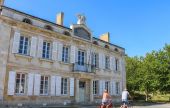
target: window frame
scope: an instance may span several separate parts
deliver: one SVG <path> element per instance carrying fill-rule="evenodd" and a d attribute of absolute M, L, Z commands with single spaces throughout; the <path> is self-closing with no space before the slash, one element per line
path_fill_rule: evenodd
<path fill-rule="evenodd" d="M 99 93 L 99 80 L 94 80 L 93 83 L 93 95 L 98 95 Z"/>
<path fill-rule="evenodd" d="M 68 95 L 68 90 L 69 92 L 68 88 L 69 90 L 68 85 L 68 78 L 61 78 L 61 95 Z M 64 82 L 63 83 L 63 81 L 64 81 Z M 65 83 L 65 81 L 66 81 L 66 82 Z M 65 86 L 65 84 L 66 84 L 66 85 Z"/>
<path fill-rule="evenodd" d="M 40 95 L 44 95 L 45 96 L 49 94 L 49 86 L 51 86 L 49 85 L 49 76 L 46 76 L 46 75 L 41 75 L 41 78 L 40 78 Z M 43 88 L 41 88 L 41 84 Z M 43 77 L 43 80 L 42 80 L 42 77 Z M 47 93 L 46 93 L 46 90 L 47 90 Z M 46 78 L 48 79 L 46 80 Z M 43 82 L 43 84 L 41 82 Z M 46 88 L 46 86 L 48 87 Z M 47 80 L 47 83 L 46 83 Z M 46 84 L 48 84 L 46 85 Z M 42 90 L 42 92 L 41 91 Z"/>
<path fill-rule="evenodd" d="M 26 87 L 27 77 L 25 73 L 16 73 L 15 82 L 16 80 L 15 85 L 15 94 L 18 95 L 25 95 L 26 93 Z M 21 86 L 23 77 L 22 75 L 24 75 L 24 84 L 23 82 L 24 86 L 23 89 L 24 89 L 22 94 L 20 90 L 19 90 Z M 18 91 L 20 92 L 17 92 L 17 78 L 18 80 L 17 75 L 21 76 L 19 78 L 19 83 L 18 86 L 19 84 L 18 88 L 19 86 Z"/>
<path fill-rule="evenodd" d="M 78 50 L 78 65 L 83 66 L 85 66 L 86 61 L 85 63 L 86 57 L 86 52 L 83 50 Z"/>
<path fill-rule="evenodd" d="M 18 54 L 29 56 L 30 54 L 30 44 L 31 46 L 30 42 L 30 38 L 27 36 L 22 36 L 24 35 L 20 36 L 19 43 Z M 23 38 L 22 42 L 23 41 L 22 43 L 21 41 L 22 37 Z M 27 41 L 25 40 L 28 39 Z M 25 52 L 26 50 L 26 54 Z M 27 44 L 26 45 L 26 43 L 27 43 Z M 21 49 L 21 47 L 22 47 L 22 48 Z M 25 49 L 25 47 L 26 47 L 26 48 Z M 20 51 L 21 51 L 21 52 L 20 53 Z"/>
<path fill-rule="evenodd" d="M 120 93 L 120 82 L 116 82 L 115 85 L 115 90 L 116 88 L 115 92 L 116 90 L 116 95 L 119 95 Z"/>
<path fill-rule="evenodd" d="M 117 57 L 115 60 L 115 68 L 116 72 L 119 71 L 119 67 L 120 69 L 119 64 L 119 59 Z"/>
<path fill-rule="evenodd" d="M 50 60 L 52 56 L 52 46 L 51 42 L 47 41 L 43 41 L 42 55 L 42 58 L 45 59 L 49 59 Z M 44 44 L 45 42 L 45 45 Z M 49 46 L 48 47 L 48 45 L 49 45 Z M 44 48 L 45 47 L 45 50 Z M 49 49 L 48 50 L 48 48 L 49 48 Z"/>
<path fill-rule="evenodd" d="M 109 56 L 105 56 L 105 69 L 110 69 L 110 57 Z"/>
<path fill-rule="evenodd" d="M 62 62 L 67 63 L 71 62 L 70 61 L 70 47 L 65 45 L 64 44 L 62 51 Z"/>
<path fill-rule="evenodd" d="M 105 81 L 105 88 L 109 93 L 110 91 L 110 81 Z"/>
<path fill-rule="evenodd" d="M 99 54 L 97 53 L 93 53 L 92 56 L 92 65 L 96 68 L 100 67 L 99 66 Z"/>

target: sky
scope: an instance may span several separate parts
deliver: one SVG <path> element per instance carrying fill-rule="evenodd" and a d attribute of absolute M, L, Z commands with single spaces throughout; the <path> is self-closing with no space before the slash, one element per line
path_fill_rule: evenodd
<path fill-rule="evenodd" d="M 52 22 L 56 22 L 56 14 L 60 12 L 64 12 L 64 25 L 68 27 L 72 24 L 74 24 L 78 21 L 76 15 L 79 13 L 85 15 L 87 20 L 87 25 L 92 32 L 93 36 L 99 38 L 100 35 L 107 32 L 110 32 L 110 38 L 111 43 L 115 44 L 124 48 L 125 48 L 127 56 L 145 56 L 145 54 L 154 50 L 158 50 L 164 47 L 165 43 L 170 44 L 170 0 L 5 0 L 5 6 L 33 15 L 37 17 L 42 18 L 48 20 Z"/>

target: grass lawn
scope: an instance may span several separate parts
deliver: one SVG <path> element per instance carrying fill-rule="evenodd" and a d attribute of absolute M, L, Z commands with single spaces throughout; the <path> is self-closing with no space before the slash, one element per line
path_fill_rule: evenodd
<path fill-rule="evenodd" d="M 164 95 L 156 95 L 152 97 L 151 101 L 160 102 L 170 102 L 170 94 L 166 94 Z"/>

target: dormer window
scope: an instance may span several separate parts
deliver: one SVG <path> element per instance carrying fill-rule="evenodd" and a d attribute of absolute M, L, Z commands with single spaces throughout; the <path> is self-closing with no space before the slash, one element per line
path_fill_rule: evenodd
<path fill-rule="evenodd" d="M 68 36 L 72 36 L 71 35 L 68 31 L 64 31 L 63 34 Z"/>
<path fill-rule="evenodd" d="M 45 25 L 44 27 L 45 29 L 53 31 L 53 28 L 49 25 Z"/>
<path fill-rule="evenodd" d="M 117 48 L 113 49 L 117 52 L 119 52 L 119 50 Z"/>
<path fill-rule="evenodd" d="M 33 25 L 32 24 L 32 21 L 30 19 L 26 18 L 24 18 L 22 22 L 29 24 Z"/>
<path fill-rule="evenodd" d="M 105 45 L 105 48 L 109 49 L 109 46 L 107 45 Z"/>
<path fill-rule="evenodd" d="M 92 39 L 89 37 L 91 37 L 89 32 L 85 29 L 80 27 L 76 28 L 74 30 L 74 35 L 79 36 L 77 37 L 83 38 L 88 40 Z"/>
<path fill-rule="evenodd" d="M 93 41 L 93 44 L 98 45 L 98 42 L 97 41 Z"/>

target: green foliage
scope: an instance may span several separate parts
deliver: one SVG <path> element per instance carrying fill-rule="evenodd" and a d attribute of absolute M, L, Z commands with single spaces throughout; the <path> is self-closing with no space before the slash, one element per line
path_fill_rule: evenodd
<path fill-rule="evenodd" d="M 151 93 L 154 93 L 158 91 L 161 93 L 169 93 L 170 91 L 170 45 L 168 45 L 166 44 L 164 48 L 158 51 L 152 51 L 151 53 L 147 53 L 145 57 L 126 57 L 126 63 L 127 81 L 127 85 L 128 89 L 132 92 L 139 91 L 144 92 L 146 96 L 146 100 L 148 99 L 148 95 Z"/>

